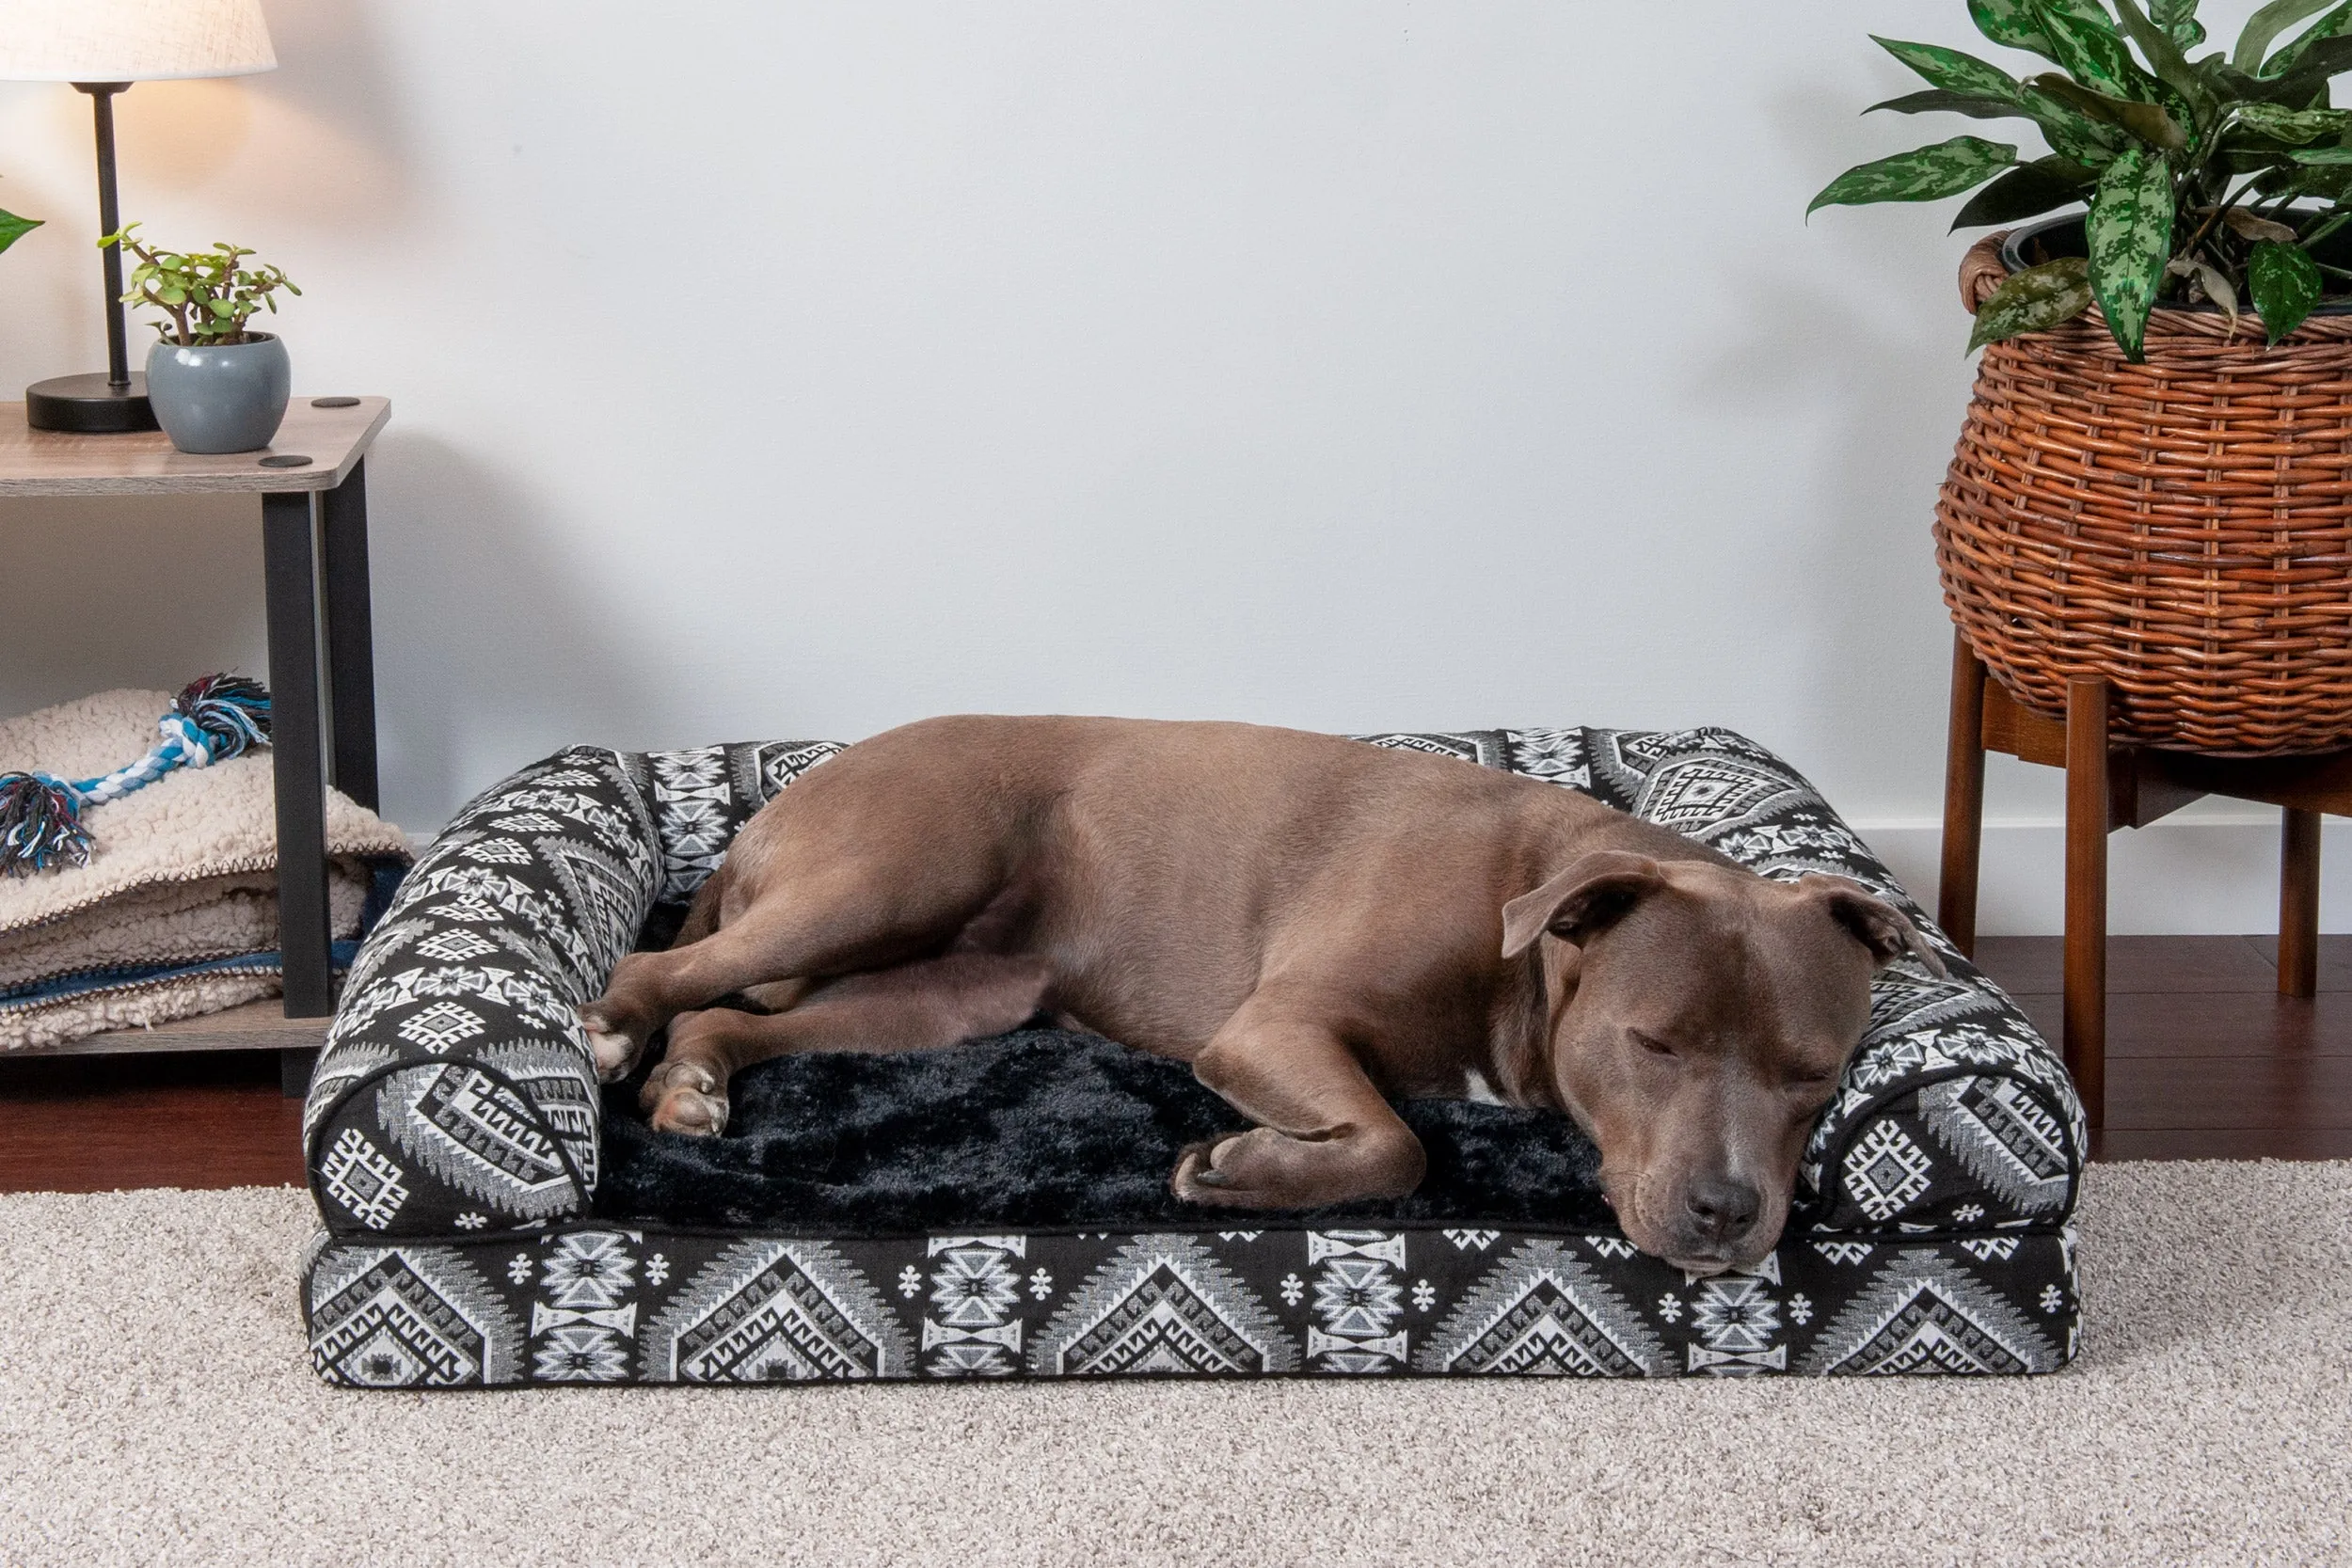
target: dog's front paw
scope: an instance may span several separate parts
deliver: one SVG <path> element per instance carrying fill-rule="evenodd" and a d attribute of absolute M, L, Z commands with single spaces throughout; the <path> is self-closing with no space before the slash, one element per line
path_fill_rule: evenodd
<path fill-rule="evenodd" d="M 1334 1203 L 1401 1196 L 1414 1190 L 1425 1173 L 1427 1160 L 1418 1141 L 1400 1122 L 1390 1135 L 1358 1130 L 1328 1137 L 1295 1137 L 1263 1126 L 1185 1149 L 1171 1179 L 1171 1191 L 1184 1201 L 1227 1208 L 1279 1209 L 1311 1208 Z"/>
<path fill-rule="evenodd" d="M 608 1020 L 593 1003 L 578 1010 L 600 1083 L 612 1083 L 625 1077 L 635 1064 L 642 1048 L 628 1034 Z"/>
<path fill-rule="evenodd" d="M 654 1069 L 641 1092 L 641 1106 L 647 1113 L 649 1125 L 658 1131 L 691 1136 L 718 1136 L 725 1131 L 730 1106 L 724 1089 L 708 1069 L 692 1062 L 665 1062 Z"/>

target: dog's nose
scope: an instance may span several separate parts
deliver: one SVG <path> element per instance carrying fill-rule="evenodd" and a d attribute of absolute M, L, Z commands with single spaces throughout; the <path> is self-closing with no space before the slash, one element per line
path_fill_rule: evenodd
<path fill-rule="evenodd" d="M 1761 1206 L 1761 1194 L 1748 1182 L 1727 1178 L 1703 1177 L 1692 1181 L 1685 1198 L 1690 1228 L 1696 1238 L 1708 1243 L 1728 1243 L 1744 1236 L 1755 1223 Z"/>

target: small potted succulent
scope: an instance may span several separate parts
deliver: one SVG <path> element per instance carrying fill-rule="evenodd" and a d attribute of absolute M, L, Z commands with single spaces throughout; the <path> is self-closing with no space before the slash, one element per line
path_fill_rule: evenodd
<path fill-rule="evenodd" d="M 282 342 L 273 334 L 250 330 L 247 325 L 260 310 L 277 311 L 276 291 L 302 292 L 275 265 L 243 266 L 253 251 L 223 242 L 208 252 L 178 253 L 152 249 L 133 236 L 133 223 L 100 241 L 101 247 L 119 244 L 137 260 L 123 302 L 150 306 L 165 313 L 146 365 L 149 397 L 157 420 L 176 449 L 196 454 L 247 451 L 267 446 L 282 420 L 291 393 L 290 363 Z"/>

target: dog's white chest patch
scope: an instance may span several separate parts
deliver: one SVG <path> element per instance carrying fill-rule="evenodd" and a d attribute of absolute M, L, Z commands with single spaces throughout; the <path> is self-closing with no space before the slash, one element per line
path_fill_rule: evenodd
<path fill-rule="evenodd" d="M 1480 1070 L 1472 1069 L 1466 1070 L 1463 1097 L 1470 1102 L 1499 1106 L 1506 1103 Z"/>

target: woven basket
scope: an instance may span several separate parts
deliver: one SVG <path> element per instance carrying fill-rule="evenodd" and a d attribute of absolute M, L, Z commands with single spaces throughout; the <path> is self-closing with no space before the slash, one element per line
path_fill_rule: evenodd
<path fill-rule="evenodd" d="M 2242 755 L 2306 752 L 2352 746 L 2352 316 L 2315 316 L 2272 349 L 2250 315 L 2234 335 L 2218 312 L 2158 309 L 2147 326 L 2145 365 L 2125 362 L 2095 309 L 2084 319 L 1987 347 L 1938 508 L 1935 539 L 1946 600 L 1962 633 L 1995 678 L 2025 706 L 2062 718 L 2069 679 L 2098 675 L 2111 682 L 2116 738 L 2157 747 Z M 2005 278 L 1998 233 L 1977 243 L 1961 267 L 1962 298 L 1972 312 Z"/>

